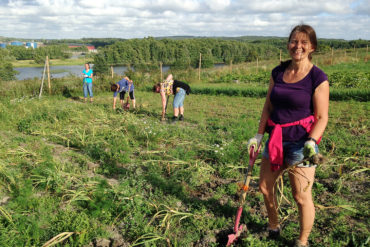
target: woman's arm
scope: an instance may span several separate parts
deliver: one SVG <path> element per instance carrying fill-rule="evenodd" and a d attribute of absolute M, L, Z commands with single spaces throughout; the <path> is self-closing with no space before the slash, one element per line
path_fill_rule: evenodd
<path fill-rule="evenodd" d="M 115 95 L 113 98 L 113 109 L 116 109 L 116 102 L 117 98 Z"/>
<path fill-rule="evenodd" d="M 316 89 L 313 96 L 313 102 L 315 121 L 314 125 L 312 129 L 309 134 L 309 137 L 311 137 L 317 140 L 322 136 L 326 127 L 328 122 L 329 100 L 329 81 L 325 81 L 319 85 Z"/>
<path fill-rule="evenodd" d="M 91 69 L 91 75 L 89 76 L 92 80 L 93 82 L 93 71 Z"/>
<path fill-rule="evenodd" d="M 267 121 L 269 118 L 273 108 L 270 101 L 270 96 L 274 83 L 274 82 L 271 76 L 269 86 L 265 102 L 262 112 L 259 124 L 258 133 L 263 135 L 265 131 L 267 123 Z"/>

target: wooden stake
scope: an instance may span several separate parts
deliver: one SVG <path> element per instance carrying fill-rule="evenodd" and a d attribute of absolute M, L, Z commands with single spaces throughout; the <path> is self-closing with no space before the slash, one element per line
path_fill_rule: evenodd
<path fill-rule="evenodd" d="M 280 48 L 280 63 L 282 60 L 282 50 Z"/>
<path fill-rule="evenodd" d="M 230 60 L 230 73 L 232 73 L 232 64 L 233 60 Z"/>
<path fill-rule="evenodd" d="M 367 46 L 366 53 L 364 61 L 367 62 L 368 52 L 368 44 Z"/>
<path fill-rule="evenodd" d="M 256 71 L 258 74 L 259 65 L 258 56 L 257 58 L 257 62 L 256 60 L 257 64 Z"/>
<path fill-rule="evenodd" d="M 160 62 L 160 80 L 163 81 L 163 71 L 162 62 Z"/>
<path fill-rule="evenodd" d="M 112 79 L 114 76 L 114 72 L 113 65 L 111 65 L 111 73 Z"/>
<path fill-rule="evenodd" d="M 331 65 L 333 65 L 333 58 L 334 50 L 332 46 L 331 51 Z"/>
<path fill-rule="evenodd" d="M 50 74 L 50 70 L 49 59 L 47 55 L 46 57 L 46 63 L 47 71 L 48 81 L 48 85 L 49 95 L 51 95 L 51 85 Z"/>
<path fill-rule="evenodd" d="M 44 81 L 46 69 L 46 64 L 47 64 L 45 60 L 45 64 L 44 67 L 42 80 L 39 94 L 39 99 L 40 99 L 42 94 Z"/>
<path fill-rule="evenodd" d="M 201 62 L 202 54 L 200 53 L 199 63 L 198 74 L 198 80 L 200 80 L 201 68 Z"/>

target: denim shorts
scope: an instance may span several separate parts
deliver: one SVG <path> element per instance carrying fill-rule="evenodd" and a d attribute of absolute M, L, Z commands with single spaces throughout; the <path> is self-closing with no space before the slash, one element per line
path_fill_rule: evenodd
<path fill-rule="evenodd" d="M 178 91 L 175 96 L 173 102 L 173 108 L 176 108 L 183 107 L 183 103 L 185 98 L 186 92 L 184 89 L 180 88 L 178 88 Z"/>
<path fill-rule="evenodd" d="M 303 151 L 304 147 L 304 143 L 306 142 L 306 138 L 296 142 L 283 142 L 283 151 L 284 163 L 288 165 L 289 166 L 293 165 L 304 159 Z M 269 140 L 267 140 L 265 144 L 265 148 L 262 154 L 263 156 L 264 157 L 268 159 L 269 157 L 269 153 L 268 146 Z M 305 168 L 311 167 L 315 167 L 318 165 L 301 163 L 296 167 L 307 167 Z M 315 148 L 316 153 L 320 152 L 319 151 L 318 146 L 316 143 Z"/>
<path fill-rule="evenodd" d="M 89 83 L 85 82 L 83 84 L 83 90 L 84 96 L 86 99 L 89 93 L 90 98 L 91 97 L 93 97 L 92 84 L 93 83 Z"/>
<path fill-rule="evenodd" d="M 125 98 L 126 91 L 122 91 L 121 93 L 120 91 L 120 100 L 124 100 Z M 130 91 L 132 92 L 129 92 L 130 99 L 133 100 L 135 99 L 134 92 L 135 91 Z"/>

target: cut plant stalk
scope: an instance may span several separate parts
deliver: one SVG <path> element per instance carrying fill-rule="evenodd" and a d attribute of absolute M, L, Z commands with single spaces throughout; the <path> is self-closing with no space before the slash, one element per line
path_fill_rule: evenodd
<path fill-rule="evenodd" d="M 228 241 L 226 246 L 231 246 L 237 239 L 241 234 L 243 232 L 247 230 L 247 226 L 243 224 L 239 226 L 241 215 L 243 210 L 243 206 L 245 202 L 247 192 L 249 189 L 249 184 L 252 176 L 252 172 L 254 165 L 256 159 L 260 150 L 260 146 L 256 152 L 254 151 L 254 147 L 252 147 L 249 154 L 249 164 L 246 169 L 245 173 L 246 175 L 243 183 L 241 187 L 241 190 L 239 198 L 239 206 L 237 211 L 233 234 L 228 235 Z"/>

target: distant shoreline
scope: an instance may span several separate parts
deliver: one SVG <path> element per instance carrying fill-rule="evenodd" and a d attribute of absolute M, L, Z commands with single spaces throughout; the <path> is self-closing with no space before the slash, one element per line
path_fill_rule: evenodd
<path fill-rule="evenodd" d="M 78 65 L 82 65 L 86 62 L 91 62 L 92 59 L 80 58 L 76 58 L 78 59 L 51 59 L 50 61 L 50 65 L 53 66 L 59 66 Z M 11 62 L 14 68 L 29 67 L 42 67 L 45 65 L 43 64 L 38 64 L 34 63 L 34 60 L 16 60 L 18 61 L 13 61 Z"/>

